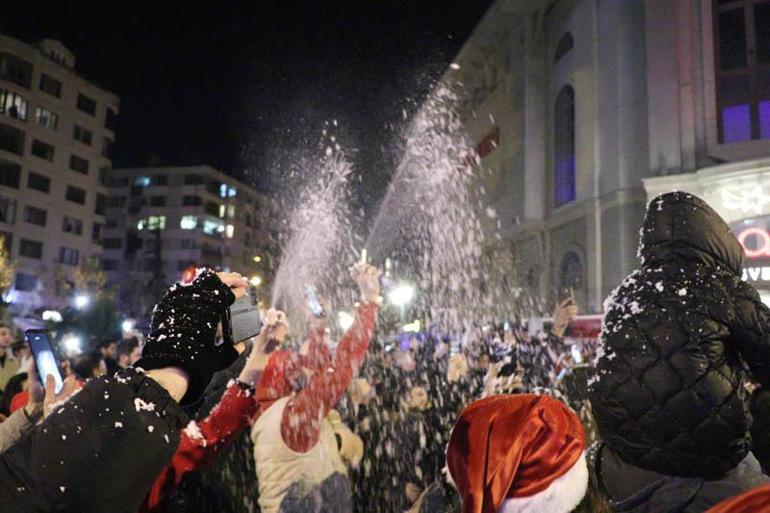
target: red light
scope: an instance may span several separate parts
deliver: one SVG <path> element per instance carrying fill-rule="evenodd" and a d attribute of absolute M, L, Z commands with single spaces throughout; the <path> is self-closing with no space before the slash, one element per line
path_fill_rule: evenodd
<path fill-rule="evenodd" d="M 183 271 L 182 276 L 182 282 L 185 283 L 189 283 L 193 281 L 196 275 L 197 270 L 195 266 L 190 266 Z"/>

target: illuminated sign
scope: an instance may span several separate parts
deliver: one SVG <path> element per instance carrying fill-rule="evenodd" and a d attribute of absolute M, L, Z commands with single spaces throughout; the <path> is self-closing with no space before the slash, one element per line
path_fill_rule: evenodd
<path fill-rule="evenodd" d="M 737 234 L 737 238 L 744 250 L 746 257 L 750 259 L 754 259 L 762 257 L 770 257 L 770 235 L 766 229 L 755 227 L 751 227 L 743 230 Z"/>
<path fill-rule="evenodd" d="M 749 185 L 726 187 L 722 188 L 721 192 L 722 202 L 724 207 L 729 210 L 739 210 L 744 213 L 752 212 L 758 214 L 762 214 L 766 205 L 770 204 L 770 196 L 764 193 L 762 188 L 758 183 Z"/>

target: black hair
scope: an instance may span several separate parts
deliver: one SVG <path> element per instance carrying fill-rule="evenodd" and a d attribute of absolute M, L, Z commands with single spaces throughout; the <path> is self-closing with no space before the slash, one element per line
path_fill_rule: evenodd
<path fill-rule="evenodd" d="M 135 348 L 139 346 L 139 341 L 136 337 L 132 337 L 127 339 L 123 339 L 117 343 L 116 356 L 119 359 L 123 355 L 129 355 Z"/>
<path fill-rule="evenodd" d="M 103 339 L 98 342 L 98 348 L 100 349 L 104 349 L 108 348 L 111 344 L 116 343 L 116 341 L 108 339 Z"/>
<path fill-rule="evenodd" d="M 28 373 L 22 372 L 11 377 L 7 383 L 0 400 L 0 412 L 6 416 L 10 415 L 10 405 L 15 395 L 23 391 L 23 383 L 28 377 Z"/>
<path fill-rule="evenodd" d="M 100 363 L 103 359 L 103 356 L 97 352 L 90 352 L 78 356 L 73 360 L 72 369 L 79 379 L 86 380 L 93 378 L 93 371 L 99 367 Z"/>

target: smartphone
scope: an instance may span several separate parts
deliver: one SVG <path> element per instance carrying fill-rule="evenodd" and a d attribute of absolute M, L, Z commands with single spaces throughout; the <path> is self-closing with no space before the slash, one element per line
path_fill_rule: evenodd
<path fill-rule="evenodd" d="M 314 286 L 308 283 L 305 287 L 305 297 L 309 308 L 313 316 L 317 318 L 323 318 L 326 314 L 318 298 L 316 290 Z"/>
<path fill-rule="evenodd" d="M 59 363 L 53 349 L 50 336 L 46 330 L 36 329 L 30 329 L 25 332 L 25 336 L 35 360 L 35 364 L 41 384 L 45 384 L 47 375 L 50 374 L 54 376 L 56 387 L 55 389 L 58 394 L 63 385 L 63 379 L 59 367 Z"/>
<path fill-rule="evenodd" d="M 227 344 L 233 344 L 247 340 L 259 334 L 262 324 L 259 310 L 257 306 L 250 295 L 247 294 L 236 300 L 223 314 L 222 318 L 223 338 L 223 342 Z"/>

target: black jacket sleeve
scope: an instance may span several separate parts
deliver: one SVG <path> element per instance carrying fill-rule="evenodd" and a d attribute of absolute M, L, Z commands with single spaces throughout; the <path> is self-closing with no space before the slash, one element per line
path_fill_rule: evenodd
<path fill-rule="evenodd" d="M 740 280 L 733 294 L 735 300 L 734 308 L 735 312 L 734 321 L 730 327 L 732 340 L 736 345 L 741 357 L 748 366 L 753 378 L 766 388 L 770 387 L 770 310 L 761 300 L 756 290 L 750 285 Z"/>
<path fill-rule="evenodd" d="M 215 345 L 217 328 L 223 311 L 234 302 L 235 296 L 213 271 L 203 269 L 190 285 L 176 284 L 171 287 L 166 295 L 156 306 L 153 313 L 151 332 L 143 349 L 141 358 L 134 366 L 146 370 L 168 367 L 180 367 L 188 373 L 190 380 L 187 392 L 180 403 L 185 405 L 195 402 L 202 394 L 215 372 L 222 370 L 234 362 L 238 355 L 233 346 Z"/>

